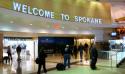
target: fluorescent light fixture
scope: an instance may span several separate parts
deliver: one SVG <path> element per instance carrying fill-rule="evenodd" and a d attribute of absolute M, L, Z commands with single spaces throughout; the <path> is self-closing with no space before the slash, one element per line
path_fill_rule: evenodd
<path fill-rule="evenodd" d="M 70 31 L 69 34 L 78 34 L 78 32 L 76 31 Z"/>
<path fill-rule="evenodd" d="M 0 29 L 3 31 L 12 31 L 12 29 L 8 27 L 4 27 Z"/>
<path fill-rule="evenodd" d="M 49 33 L 49 31 L 47 30 L 41 30 L 38 32 L 43 33 Z"/>

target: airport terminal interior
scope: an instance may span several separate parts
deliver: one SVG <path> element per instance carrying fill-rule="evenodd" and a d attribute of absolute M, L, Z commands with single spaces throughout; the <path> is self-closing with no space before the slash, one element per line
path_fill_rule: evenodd
<path fill-rule="evenodd" d="M 31 0 L 0 0 L 0 74 L 106 74 L 125 74 L 125 0 Z M 38 73 L 38 64 L 36 63 L 36 59 L 39 55 L 41 50 L 43 50 L 47 56 L 45 62 L 46 60 L 46 68 L 48 72 L 44 73 L 43 68 L 41 68 L 41 73 Z M 60 64 L 64 65 L 65 56 L 64 52 L 69 45 L 70 53 L 70 66 L 64 68 L 66 69 L 61 71 L 57 69 L 57 64 L 62 63 Z M 96 65 L 97 69 L 91 69 L 91 62 L 93 57 L 91 52 L 94 45 L 97 50 L 97 56 L 98 54 Z M 19 45 L 21 49 L 19 54 L 17 50 Z M 82 44 L 82 53 L 80 47 Z"/>

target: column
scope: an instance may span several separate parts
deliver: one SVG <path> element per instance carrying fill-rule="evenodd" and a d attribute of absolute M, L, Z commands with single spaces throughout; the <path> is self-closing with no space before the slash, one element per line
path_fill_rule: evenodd
<path fill-rule="evenodd" d="M 0 33 L 0 63 L 2 61 L 3 55 L 3 35 L 4 34 Z"/>

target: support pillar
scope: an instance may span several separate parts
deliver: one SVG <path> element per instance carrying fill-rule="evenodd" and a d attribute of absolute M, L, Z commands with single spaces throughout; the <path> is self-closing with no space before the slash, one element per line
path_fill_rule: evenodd
<path fill-rule="evenodd" d="M 0 62 L 2 62 L 3 54 L 3 33 L 0 33 Z"/>

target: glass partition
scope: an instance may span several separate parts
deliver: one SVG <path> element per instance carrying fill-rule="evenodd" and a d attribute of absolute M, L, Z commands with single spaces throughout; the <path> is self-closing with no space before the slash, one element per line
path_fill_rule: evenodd
<path fill-rule="evenodd" d="M 112 67 L 116 67 L 116 61 L 117 63 L 116 58 L 116 54 L 118 54 L 114 51 L 98 51 L 98 60 L 97 65 L 99 66 Z"/>
<path fill-rule="evenodd" d="M 119 40 L 109 40 L 109 42 L 110 46 L 109 44 L 110 50 L 108 51 L 99 51 L 99 56 L 101 59 L 105 59 L 107 61 L 105 62 L 103 61 L 102 65 L 114 67 L 118 67 L 119 65 L 125 57 L 125 40 L 121 39 Z M 107 64 L 107 62 L 108 62 L 108 63 Z"/>

